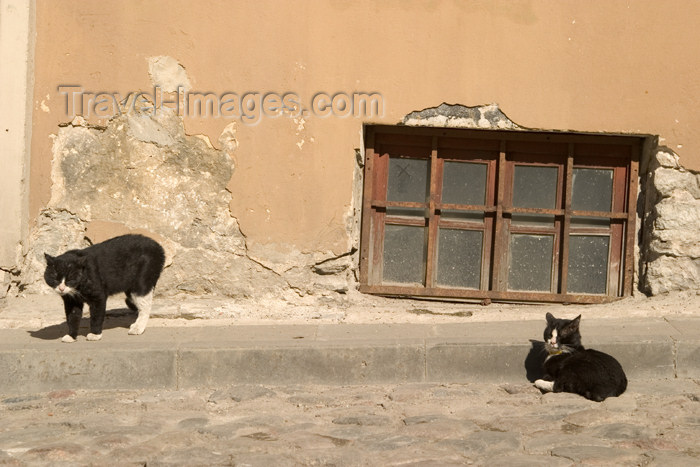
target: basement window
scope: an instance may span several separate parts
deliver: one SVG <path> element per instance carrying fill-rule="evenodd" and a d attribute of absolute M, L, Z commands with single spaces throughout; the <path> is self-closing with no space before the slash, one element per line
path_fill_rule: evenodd
<path fill-rule="evenodd" d="M 365 169 L 360 268 L 361 291 L 374 294 L 519 301 L 545 301 L 579 303 L 599 303 L 632 294 L 633 259 L 638 163 L 643 138 L 634 136 L 495 130 L 477 130 L 371 125 L 365 127 Z"/>

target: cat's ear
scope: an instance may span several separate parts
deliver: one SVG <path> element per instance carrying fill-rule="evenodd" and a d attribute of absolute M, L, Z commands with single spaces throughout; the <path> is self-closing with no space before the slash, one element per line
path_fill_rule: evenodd
<path fill-rule="evenodd" d="M 569 328 L 572 333 L 578 332 L 580 323 L 581 315 L 579 315 L 571 321 L 567 327 Z"/>
<path fill-rule="evenodd" d="M 54 257 L 50 256 L 50 255 L 46 253 L 44 254 L 47 265 L 52 264 L 54 259 Z"/>
<path fill-rule="evenodd" d="M 546 320 L 548 324 L 549 325 L 553 324 L 553 323 L 555 320 L 555 318 L 551 313 L 547 312 L 546 315 Z"/>

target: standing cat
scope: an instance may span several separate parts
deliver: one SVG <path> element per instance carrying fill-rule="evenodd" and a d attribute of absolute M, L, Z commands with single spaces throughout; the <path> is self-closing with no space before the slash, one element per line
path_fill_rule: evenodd
<path fill-rule="evenodd" d="M 68 328 L 68 333 L 62 338 L 62 342 L 74 342 L 77 338 L 84 302 L 90 306 L 90 332 L 87 336 L 87 340 L 96 341 L 101 339 L 107 298 L 119 292 L 126 292 L 126 305 L 134 311 L 138 311 L 138 317 L 129 329 L 128 334 L 138 335 L 144 333 L 150 314 L 153 291 L 164 266 L 165 258 L 164 250 L 156 241 L 141 235 L 122 235 L 80 250 L 70 250 L 59 256 L 55 257 L 45 254 L 47 265 L 44 276 L 46 283 L 56 291 L 63 299 Z"/>
<path fill-rule="evenodd" d="M 548 352 L 543 368 L 545 374 L 544 379 L 535 380 L 535 386 L 545 392 L 568 392 L 575 393 L 594 401 L 602 401 L 608 397 L 618 396 L 626 390 L 627 384 L 627 378 L 619 362 L 613 357 L 605 353 L 590 349 L 585 349 L 581 344 L 581 337 L 579 331 L 580 315 L 573 320 L 557 319 L 552 314 L 546 313 L 547 326 L 544 332 L 545 348 Z"/>

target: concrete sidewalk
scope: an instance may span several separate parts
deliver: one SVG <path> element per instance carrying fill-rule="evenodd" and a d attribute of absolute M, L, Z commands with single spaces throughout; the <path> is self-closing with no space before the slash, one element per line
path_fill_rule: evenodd
<path fill-rule="evenodd" d="M 181 389 L 204 387 L 222 387 L 234 384 L 350 384 L 422 382 L 524 382 L 537 378 L 544 355 L 539 345 L 544 327 L 544 320 L 419 324 L 287 324 L 151 327 L 141 336 L 126 335 L 130 319 L 110 319 L 100 342 L 86 342 L 84 331 L 75 344 L 63 344 L 59 338 L 66 332 L 63 324 L 51 325 L 38 330 L 0 328 L 0 394 L 53 391 L 60 389 Z M 630 379 L 700 378 L 700 317 L 652 317 L 629 319 L 587 317 L 581 324 L 584 345 L 610 353 L 620 361 Z"/>

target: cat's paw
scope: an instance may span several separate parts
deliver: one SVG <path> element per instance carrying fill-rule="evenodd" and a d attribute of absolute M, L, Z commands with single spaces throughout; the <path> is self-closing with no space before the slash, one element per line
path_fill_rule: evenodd
<path fill-rule="evenodd" d="M 76 342 L 76 339 L 75 339 L 69 335 L 64 335 L 61 340 L 62 342 L 67 343 L 72 343 Z"/>
<path fill-rule="evenodd" d="M 547 392 L 552 392 L 554 383 L 553 381 L 548 381 L 541 379 L 539 379 L 534 382 L 535 387 L 536 387 L 541 390 Z"/>
<path fill-rule="evenodd" d="M 138 323 L 135 323 L 130 326 L 130 328 L 128 332 L 129 335 L 138 335 L 142 334 L 145 330 L 145 326 L 143 326 Z"/>
<path fill-rule="evenodd" d="M 89 333 L 86 337 L 88 341 L 98 341 L 102 339 L 102 334 L 98 334 Z"/>

